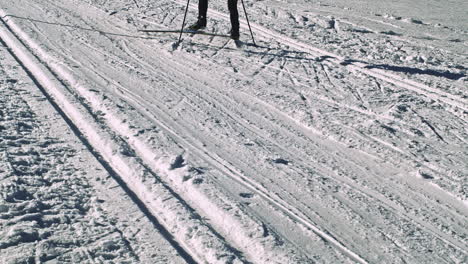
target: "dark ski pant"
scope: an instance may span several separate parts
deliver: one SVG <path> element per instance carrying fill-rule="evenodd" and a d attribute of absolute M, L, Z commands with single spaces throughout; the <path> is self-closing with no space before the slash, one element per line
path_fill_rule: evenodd
<path fill-rule="evenodd" d="M 234 31 L 239 31 L 239 16 L 237 6 L 238 0 L 228 0 L 228 7 L 230 14 L 230 19 L 233 32 Z M 199 14 L 199 18 L 203 18 L 206 19 L 207 15 L 208 4 L 208 0 L 199 0 L 199 4 L 198 8 Z"/>

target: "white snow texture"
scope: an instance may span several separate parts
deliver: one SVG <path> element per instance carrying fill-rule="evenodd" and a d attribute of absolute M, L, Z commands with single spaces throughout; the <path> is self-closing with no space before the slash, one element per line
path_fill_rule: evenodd
<path fill-rule="evenodd" d="M 468 74 L 468 1 L 405 0 L 391 1 L 337 0 L 243 0 L 238 3 L 241 26 L 240 42 L 226 38 L 231 27 L 227 1 L 209 1 L 207 34 L 184 34 L 179 43 L 179 31 L 187 8 L 186 26 L 196 21 L 198 2 L 181 0 L 0 0 L 0 263 L 396 263 L 468 263 Z"/>

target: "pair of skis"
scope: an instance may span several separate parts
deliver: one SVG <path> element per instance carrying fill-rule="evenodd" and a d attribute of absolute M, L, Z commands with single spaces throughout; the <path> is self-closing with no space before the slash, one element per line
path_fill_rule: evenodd
<path fill-rule="evenodd" d="M 211 36 L 227 38 L 231 39 L 231 36 L 226 34 L 213 33 L 200 30 L 186 30 L 182 31 L 178 30 L 168 30 L 148 29 L 142 29 L 137 31 L 145 33 L 149 34 L 154 33 L 176 33 L 181 35 L 184 34 L 195 34 Z M 238 40 L 234 40 L 234 42 L 237 48 L 241 48 L 245 45 L 242 41 Z M 173 45 L 175 46 L 173 47 L 178 47 L 179 42 Z M 223 46 L 223 47 L 227 45 L 228 41 Z"/>
<path fill-rule="evenodd" d="M 230 38 L 230 36 L 226 34 L 213 33 L 199 30 L 182 30 L 184 31 L 176 30 L 167 30 L 147 29 L 142 29 L 137 31 L 140 31 L 138 32 L 151 33 L 164 33 L 191 34 L 197 34 L 204 35 L 221 37 Z"/>

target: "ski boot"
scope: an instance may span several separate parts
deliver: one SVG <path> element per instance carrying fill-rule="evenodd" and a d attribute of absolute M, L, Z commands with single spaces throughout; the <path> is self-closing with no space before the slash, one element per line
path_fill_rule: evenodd
<path fill-rule="evenodd" d="M 188 27 L 188 29 L 193 31 L 197 31 L 206 27 L 207 23 L 207 21 L 205 17 L 198 17 L 198 18 L 197 22 L 192 25 Z"/>
<path fill-rule="evenodd" d="M 240 36 L 239 31 L 239 29 L 231 29 L 230 34 L 230 38 L 234 40 L 239 40 Z"/>

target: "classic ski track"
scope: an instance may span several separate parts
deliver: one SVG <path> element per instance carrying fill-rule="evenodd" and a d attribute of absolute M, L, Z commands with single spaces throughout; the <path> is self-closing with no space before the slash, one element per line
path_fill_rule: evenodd
<path fill-rule="evenodd" d="M 391 150 L 392 149 L 397 152 L 411 157 L 411 153 L 407 153 L 404 151 L 389 144 L 388 143 L 374 137 L 370 138 L 365 138 L 368 140 L 373 140 L 377 142 L 381 143 L 388 146 Z M 273 106 L 267 103 L 268 107 L 273 107 L 276 112 L 280 115 L 284 115 L 286 119 L 290 119 L 291 121 L 296 122 L 299 127 L 303 127 L 304 128 L 302 124 L 297 123 L 297 121 L 293 118 L 292 118 L 282 111 L 277 109 Z M 260 99 L 256 98 L 247 98 L 249 99 L 245 101 L 252 100 L 259 100 L 259 102 L 264 103 L 266 103 Z M 373 113 L 371 113 L 363 112 L 363 113 L 374 116 L 378 117 L 378 115 Z M 351 127 L 347 127 L 350 131 L 355 132 Z M 321 135 L 320 132 L 314 132 L 318 135 Z M 363 152 L 363 154 L 371 155 L 369 153 Z M 346 107 L 345 106 L 347 105 L 343 105 L 338 103 L 338 105 Z M 399 120 L 389 119 L 393 121 L 397 121 Z M 356 109 L 350 108 L 353 110 L 357 111 Z M 310 130 L 309 128 L 305 128 L 306 130 Z M 339 144 L 338 140 L 335 142 Z M 379 158 L 376 156 L 374 156 L 374 158 Z M 244 95 L 248 96 L 250 95 L 246 94 Z M 235 119 L 238 120 L 240 119 Z M 238 122 L 241 123 L 243 122 Z"/>
<path fill-rule="evenodd" d="M 366 196 L 379 200 L 393 210 L 400 213 L 402 215 L 411 220 L 441 239 L 455 247 L 467 251 L 467 248 L 462 245 L 457 245 L 457 242 L 454 242 L 452 238 L 446 236 L 446 235 L 435 229 L 431 226 L 426 224 L 422 221 L 414 216 L 408 214 L 401 210 L 391 202 L 384 196 L 377 192 L 370 190 L 362 190 L 359 185 L 347 179 L 335 174 L 334 177 L 329 177 L 333 180 L 337 181 L 350 187 L 354 190 Z M 290 117 L 285 114 L 267 103 L 261 102 L 266 107 L 270 109 L 278 115 L 283 115 L 284 117 L 289 119 Z M 299 161 L 300 164 L 304 166 L 311 166 L 298 155 L 295 155 L 295 161 Z M 270 140 L 270 143 L 277 145 L 284 153 L 290 153 L 291 157 L 294 155 L 288 149 L 279 145 L 275 143 Z M 333 173 L 329 171 L 322 169 L 319 167 L 314 167 L 314 169 L 318 169 L 323 175 L 332 175 Z M 380 179 L 388 180 L 385 178 L 378 177 L 378 175 L 373 175 Z M 259 99 L 250 97 L 251 100 L 257 100 Z M 309 133 L 304 132 L 306 136 Z M 260 136 L 262 134 L 258 133 L 256 134 Z M 378 140 L 375 137 L 374 140 Z"/>
<path fill-rule="evenodd" d="M 427 86 L 411 80 L 409 80 L 381 69 L 364 69 L 367 65 L 361 62 L 354 62 L 350 64 L 346 63 L 346 67 L 351 67 L 351 69 L 357 70 L 374 78 L 382 80 L 392 84 L 398 87 L 406 88 L 426 96 L 429 98 L 434 99 L 431 95 L 431 93 L 439 94 L 436 99 L 438 99 L 452 106 L 461 108 L 466 111 L 467 104 L 463 99 L 456 96 Z M 261 26 L 251 23 L 252 27 L 260 30 L 261 34 L 266 37 L 283 40 L 287 43 L 291 44 L 291 46 L 308 53 L 314 54 L 319 57 L 332 57 L 324 62 L 332 66 L 338 65 L 343 66 L 344 58 L 334 54 L 286 37 L 279 33 L 268 30 Z M 214 10 L 210 10 L 210 16 L 227 20 L 229 20 L 229 16 L 221 12 Z M 391 148 L 406 155 L 404 151 L 398 149 L 394 149 L 391 145 L 387 145 Z M 197 11 L 197 6 L 193 4 L 190 4 L 190 8 Z M 178 0 L 173 0 L 174 3 L 183 4 L 183 2 Z M 245 23 L 241 23 L 241 26 L 248 30 Z M 337 103 L 341 106 L 348 108 L 348 106 L 343 104 Z M 270 67 L 268 64 L 266 67 Z M 449 98 L 446 100 L 443 98 Z"/>
<path fill-rule="evenodd" d="M 404 78 L 381 69 L 366 69 L 367 64 L 360 62 L 353 62 L 349 63 L 346 63 L 346 67 L 363 73 L 378 79 L 388 82 L 405 89 L 410 90 L 423 95 L 431 99 L 436 99 L 454 107 L 457 107 L 465 111 L 468 111 L 468 102 L 454 95 L 435 89 L 423 84 Z M 312 54 L 318 57 L 323 56 L 328 56 L 327 61 L 333 63 L 332 66 L 343 66 L 342 63 L 345 62 L 345 58 L 340 56 L 287 37 L 280 33 L 278 33 L 251 22 L 251 26 L 257 34 L 260 33 L 264 38 L 280 40 L 283 43 L 302 51 Z M 229 15 L 212 9 L 210 11 L 210 16 L 226 20 L 230 20 Z M 240 19 L 240 24 L 242 28 L 247 29 L 246 21 Z M 184 6 L 187 4 L 179 0 L 172 0 L 175 2 Z M 194 4 L 190 4 L 190 8 L 197 11 L 198 7 Z"/>
<path fill-rule="evenodd" d="M 237 170 L 235 166 L 226 161 L 215 153 L 208 152 L 201 144 L 196 145 L 197 140 L 191 133 L 186 132 L 184 137 L 179 135 L 173 128 L 182 126 L 177 121 L 171 120 L 172 118 L 163 110 L 149 102 L 145 99 L 124 87 L 120 86 L 121 89 L 127 93 L 124 97 L 133 102 L 133 106 L 138 108 L 149 118 L 164 129 L 181 143 L 188 149 L 202 157 L 211 164 L 222 171 L 238 182 L 262 197 L 277 208 L 281 210 L 288 215 L 312 230 L 317 234 L 334 245 L 356 261 L 363 263 L 368 263 L 358 255 L 347 248 L 332 236 L 330 236 L 328 231 L 323 231 L 319 228 L 305 216 L 293 206 L 284 201 L 275 194 L 271 193 L 260 184 L 251 179 L 243 173 Z M 146 65 L 152 67 L 134 55 L 133 58 Z M 157 110 L 158 114 L 157 116 L 147 109 Z M 161 121 L 161 116 L 165 116 L 166 123 Z M 184 127 L 182 131 L 191 131 Z M 141 102 L 147 102 L 143 106 Z M 190 136 L 190 140 L 185 138 Z M 176 129 L 177 132 L 182 130 Z M 250 130 L 252 128 L 245 127 Z M 170 122 L 170 125 L 165 124 Z M 168 82 L 170 85 L 172 82 Z"/>
<path fill-rule="evenodd" d="M 368 116 L 373 117 L 377 120 L 382 120 L 391 121 L 399 124 L 403 126 L 410 125 L 407 122 L 388 116 L 373 112 L 372 110 L 361 109 L 357 107 L 343 103 L 337 101 L 321 95 L 317 94 L 309 95 L 305 97 L 311 97 L 319 100 L 330 105 L 338 106 L 341 108 L 345 108 Z M 279 71 L 287 71 L 287 73 L 291 78 L 296 77 L 306 81 L 304 77 L 290 72 L 286 70 L 283 70 L 274 66 L 268 65 L 274 61 L 274 58 L 271 59 L 263 63 L 253 74 L 255 75 L 264 72 L 265 68 L 270 68 Z M 407 156 L 411 156 L 411 153 L 407 153 L 404 151 L 396 148 L 390 144 L 379 139 L 379 141 L 373 137 L 368 137 L 365 139 L 374 141 L 377 143 L 381 143 L 389 148 Z M 346 126 L 347 129 L 352 133 L 357 133 L 353 128 Z M 297 83 L 297 79 L 295 84 L 305 87 L 309 87 L 303 83 Z M 266 73 L 273 77 L 278 77 L 276 74 L 269 72 Z M 328 77 L 328 82 L 332 83 L 332 82 Z M 303 96 L 302 93 L 296 92 Z M 317 134 L 321 134 L 318 131 Z M 371 154 L 362 152 L 366 154 Z M 309 100 L 306 101 L 309 103 Z M 336 141 L 337 143 L 341 142 Z"/>
<path fill-rule="evenodd" d="M 4 10 L 0 9 L 0 22 L 5 26 L 6 30 L 0 28 L 0 38 L 15 55 L 19 62 L 31 75 L 35 82 L 44 87 L 44 93 L 47 93 L 47 99 L 59 109 L 76 128 L 76 133 L 86 140 L 93 152 L 98 153 L 103 162 L 119 175 L 120 180 L 116 180 L 119 185 L 123 183 L 127 185 L 124 189 L 128 189 L 136 195 L 133 198 L 138 200 L 149 208 L 148 212 L 141 212 L 145 215 L 151 213 L 151 217 L 160 220 L 158 216 L 164 209 L 158 208 L 150 201 L 157 198 L 150 197 L 142 197 L 142 194 L 136 189 L 144 189 L 143 184 L 139 182 L 135 183 L 127 181 L 128 177 L 132 177 L 132 175 L 126 175 L 132 165 L 120 157 L 115 156 L 111 157 L 107 149 L 100 151 L 94 146 L 105 146 L 109 140 L 108 135 L 110 132 L 96 126 L 97 122 L 88 125 L 86 121 L 96 119 L 87 107 L 82 104 L 75 93 L 71 93 L 72 89 L 62 81 L 57 78 L 63 73 L 54 71 L 54 66 L 50 66 L 46 61 L 43 61 L 41 57 L 44 53 L 37 55 L 32 50 L 40 50 L 36 44 L 29 39 L 23 39 L 19 28 L 4 20 L 5 14 Z M 187 242 L 171 232 L 168 228 L 165 232 L 173 234 L 186 252 L 180 252 L 181 255 L 190 256 L 190 258 L 186 260 L 190 263 L 194 261 L 201 263 L 206 259 L 206 255 L 214 260 L 218 257 L 211 254 L 221 254 L 225 254 L 225 252 L 210 252 L 203 248 L 201 250 L 199 246 L 204 247 L 218 242 L 219 237 L 214 234 L 215 240 L 207 241 L 201 245 L 195 245 Z M 185 202 L 180 203 L 180 198 L 174 196 L 167 186 L 163 185 L 162 191 L 166 196 L 169 189 L 169 199 L 177 201 L 178 205 L 182 204 L 182 209 L 176 209 L 172 204 L 172 209 L 178 210 L 177 213 L 182 215 L 187 214 L 183 217 L 192 221 L 201 221 L 193 219 Z M 205 235 L 210 231 L 204 230 Z M 235 251 L 230 253 L 237 255 Z M 90 116 L 91 119 L 87 118 L 84 116 Z M 30 47 L 31 44 L 37 48 Z M 180 251 L 182 248 L 174 249 Z M 228 244 L 228 249 L 232 249 Z M 222 240 L 221 244 L 226 243 Z M 163 219 L 163 223 L 167 224 Z"/>
<path fill-rule="evenodd" d="M 228 164 L 228 165 L 224 167 L 228 168 L 226 169 L 232 172 L 232 170 L 232 169 L 228 167 L 232 167 L 233 169 L 232 165 Z M 219 163 L 222 165 L 223 163 L 224 162 L 225 164 L 225 161 L 224 161 Z M 279 110 L 276 110 L 282 113 L 283 115 L 284 113 Z M 135 102 L 137 102 L 140 100 L 135 100 Z M 256 188 L 254 187 L 250 186 L 252 187 L 250 188 Z M 194 147 L 195 150 L 197 147 Z M 233 172 L 234 174 L 235 172 L 235 171 Z M 129 92 L 128 90 L 127 92 Z M 288 118 L 290 118 L 289 116 Z M 212 157 L 211 159 L 213 159 Z"/>
<path fill-rule="evenodd" d="M 134 106 L 136 106 L 156 123 L 166 130 L 170 134 L 181 142 L 185 143 L 186 146 L 194 152 L 206 157 L 213 164 L 222 171 L 229 175 L 234 179 L 243 185 L 252 190 L 267 200 L 288 215 L 312 230 L 326 240 L 333 244 L 343 252 L 360 263 L 367 263 L 366 261 L 343 245 L 326 231 L 325 232 L 321 230 L 313 223 L 305 217 L 304 217 L 300 211 L 295 212 L 297 209 L 278 198 L 275 199 L 276 195 L 271 193 L 262 186 L 236 170 L 234 166 L 230 164 L 220 157 L 213 153 L 209 154 L 208 152 L 198 150 L 204 148 L 201 146 L 195 146 L 183 137 L 179 135 L 167 125 L 163 123 L 150 112 L 146 109 L 150 107 L 155 110 L 149 102 L 146 106 L 141 106 L 140 103 L 147 100 L 120 85 L 118 86 L 128 94 L 122 96 L 134 102 Z M 172 127 L 178 127 L 177 122 L 168 122 L 172 123 Z M 166 115 L 164 110 L 157 110 L 162 115 Z M 172 118 L 166 117 L 166 121 Z M 133 56 L 136 59 L 141 62 L 137 57 Z M 97 51 L 94 47 L 89 46 Z M 196 140 L 192 140 L 192 142 L 196 142 Z"/>
<path fill-rule="evenodd" d="M 341 179 L 341 183 L 345 184 L 364 195 L 374 198 L 381 201 L 389 207 L 403 215 L 408 219 L 416 223 L 440 239 L 457 248 L 462 249 L 458 244 L 451 239 L 418 219 L 405 213 L 387 201 L 387 199 L 379 194 L 371 191 L 365 192 L 359 190 L 359 186 L 343 178 Z M 284 210 L 284 207 L 290 208 L 290 213 L 298 209 L 292 206 L 291 206 L 286 202 L 267 191 L 267 194 L 258 192 L 265 191 L 257 187 L 261 185 L 252 180 L 248 179 L 248 177 L 237 171 L 234 166 L 220 157 L 215 154 L 205 151 L 204 156 L 212 160 L 214 160 L 230 171 L 224 171 L 233 176 L 232 173 L 240 175 L 240 178 L 236 176 L 236 180 L 240 180 L 240 183 L 245 184 L 244 180 L 248 180 L 246 188 L 247 187 L 264 197 L 268 195 L 268 199 L 273 198 L 276 205 L 280 200 L 288 205 L 283 205 L 279 208 Z M 288 116 L 288 115 L 277 109 L 275 107 L 256 98 L 253 98 L 248 95 L 250 100 L 257 100 L 278 114 L 294 122 L 298 122 Z M 273 142 L 268 138 L 264 137 L 261 132 L 256 129 L 252 130 L 252 127 L 245 127 L 248 129 L 281 149 L 286 153 L 290 153 L 287 149 Z M 147 101 L 138 95 L 122 87 L 120 87 L 137 99 L 128 97 L 137 104 Z M 138 58 L 135 54 L 129 53 L 130 56 L 150 68 L 152 68 L 152 66 Z M 150 105 L 152 104 L 148 102 L 145 106 L 139 106 L 139 108 L 147 112 L 146 108 L 156 109 Z M 185 142 L 194 150 L 200 152 L 199 147 L 192 145 L 194 144 L 187 141 Z M 294 215 L 307 219 L 309 217 L 304 216 L 299 210 Z M 239 123 L 245 123 L 240 119 L 230 116 Z M 159 122 L 155 116 L 150 117 L 155 121 Z M 219 95 L 223 96 L 225 101 L 230 100 L 222 94 Z M 322 173 L 326 175 L 330 174 L 322 169 Z M 168 131 L 178 137 L 174 131 Z M 309 165 L 302 161 L 303 166 Z M 185 132 L 191 129 L 184 128 Z M 168 79 L 168 83 L 171 83 L 168 77 L 164 77 Z M 225 114 L 226 113 L 230 112 L 224 109 Z M 304 129 L 301 125 L 297 125 L 302 129 Z M 191 142 L 197 142 L 193 138 Z M 156 110 L 159 111 L 166 112 L 164 110 Z M 172 122 L 174 127 L 176 122 Z M 218 164 L 218 168 L 222 169 Z M 216 155 L 215 157 L 209 155 Z M 195 93 L 194 96 L 198 96 Z M 151 115 L 153 114 L 149 113 L 147 114 Z M 202 155 L 204 153 L 198 153 Z M 298 160 L 302 160 L 299 157 Z M 337 180 L 334 177 L 333 180 Z"/>
<path fill-rule="evenodd" d="M 176 132 L 172 131 L 169 127 L 166 127 L 163 123 L 159 122 L 155 117 L 155 123 L 160 123 L 163 129 L 164 129 L 172 135 L 176 136 L 178 138 L 183 139 L 182 137 L 178 137 Z M 184 248 L 189 252 L 191 252 L 192 257 L 196 257 L 196 256 L 200 257 L 202 254 L 202 252 L 197 252 L 200 254 L 193 253 L 190 249 L 190 247 L 185 244 L 184 241 L 179 239 L 178 242 L 179 242 L 184 245 Z M 135 149 L 141 153 L 146 151 L 145 150 L 146 146 L 132 144 L 132 142 L 126 142 L 131 145 L 135 148 Z M 148 158 L 147 155 L 141 155 L 140 158 L 148 163 L 154 162 L 154 161 Z M 115 129 L 113 129 L 114 134 L 116 132 L 122 136 L 125 137 L 132 137 L 128 134 L 124 133 L 119 133 L 122 132 Z M 78 91 L 78 94 L 75 94 L 75 96 L 80 97 L 81 93 L 77 90 L 81 90 L 79 89 L 73 89 Z M 72 86 L 80 85 L 72 82 L 70 85 L 74 88 L 78 88 Z M 132 97 L 125 96 L 128 100 L 132 101 Z M 123 90 L 131 94 L 131 91 L 128 90 L 124 88 Z M 212 243 L 205 242 L 204 245 L 209 245 Z M 61 75 L 59 71 L 55 73 L 59 76 Z M 137 95 L 135 96 L 141 99 L 139 100 L 143 100 L 142 98 Z M 65 80 L 69 81 L 67 77 L 64 77 Z M 2 12 L 3 12 L 0 8 L 0 16 Z M 138 105 L 138 103 L 136 100 L 135 104 Z M 141 111 L 147 110 L 145 109 L 141 109 Z M 46 61 L 43 63 L 47 65 Z M 259 255 L 260 259 L 263 257 Z M 70 87 L 66 87 L 67 90 Z M 250 241 L 254 243 L 256 242 L 254 241 Z M 199 261 L 201 262 L 199 257 L 198 260 Z M 48 69 L 52 71 L 54 70 L 50 69 Z M 146 168 L 149 169 L 150 166 Z M 51 58 L 49 58 L 50 62 Z M 52 61 L 56 61 L 54 60 L 52 59 Z M 91 109 L 87 110 L 91 111 Z"/>
<path fill-rule="evenodd" d="M 324 96 L 321 96 L 317 94 L 318 95 L 313 95 L 313 97 L 319 100 L 335 105 L 342 107 L 364 114 L 376 117 L 377 119 L 384 120 L 390 120 L 394 122 L 397 122 L 401 124 L 407 124 L 401 120 L 397 120 L 388 116 L 383 116 L 377 113 L 375 113 L 369 110 L 362 109 L 338 102 L 328 98 Z M 301 79 L 304 79 L 304 77 L 293 73 L 289 73 Z M 266 67 L 271 67 L 275 69 L 280 70 L 272 66 L 266 65 Z M 300 85 L 304 86 L 305 85 L 301 83 Z M 219 50 L 215 53 L 216 55 L 219 51 Z M 385 144 L 389 147 L 391 145 Z"/>
<path fill-rule="evenodd" d="M 426 230 L 430 230 L 431 232 L 432 233 L 441 239 L 456 247 L 460 249 L 464 248 L 465 252 L 467 249 L 459 244 L 457 247 L 457 243 L 451 240 L 453 239 L 449 238 L 448 238 L 443 234 L 438 231 L 427 225 L 423 222 L 417 219 L 406 214 L 405 214 L 407 218 L 412 220 L 417 223 L 421 226 L 426 228 Z M 290 119 L 295 122 L 297 123 L 297 121 L 281 111 L 277 109 L 273 106 L 260 100 L 260 103 L 261 102 L 268 105 L 268 107 L 273 108 L 278 114 L 283 115 L 288 119 Z M 253 98 L 248 95 L 246 95 L 250 97 L 249 99 L 259 100 L 258 98 Z M 368 193 L 365 194 L 370 195 L 370 197 L 376 197 L 376 195 L 372 195 Z M 300 124 L 296 124 L 300 127 L 304 126 Z M 243 123 L 242 122 L 235 118 L 239 123 Z M 261 135 L 261 133 L 257 132 L 256 135 Z M 399 210 L 395 207 L 392 207 L 396 210 Z M 378 200 L 382 200 L 383 201 L 382 199 L 377 198 Z M 408 155 L 404 152 L 402 152 L 406 155 Z M 399 150 L 400 153 L 402 150 Z M 376 139 L 374 138 L 374 140 L 378 140 Z M 250 128 L 247 129 L 251 130 Z M 271 140 L 267 140 L 270 141 L 271 143 Z M 356 189 L 356 185 L 355 188 L 353 189 Z M 351 109 L 354 110 L 356 109 Z M 368 114 L 370 113 L 365 113 Z"/>
<path fill-rule="evenodd" d="M 285 114 L 281 111 L 279 110 L 275 110 L 278 111 L 280 113 L 284 115 Z M 290 117 L 286 115 L 288 119 L 289 117 L 290 119 Z M 269 105 L 270 107 L 272 106 L 270 105 Z M 137 99 L 136 101 L 138 101 Z M 369 195 L 368 193 L 367 195 Z M 141 60 L 140 59 L 140 61 L 141 61 Z M 127 90 L 127 92 L 128 92 L 128 91 Z M 407 217 L 408 217 L 408 216 L 407 215 Z M 413 220 L 414 220 L 414 219 L 413 218 Z M 439 235 L 440 235 L 440 234 L 439 233 Z M 443 237 L 443 236 L 442 235 L 442 237 Z"/>

